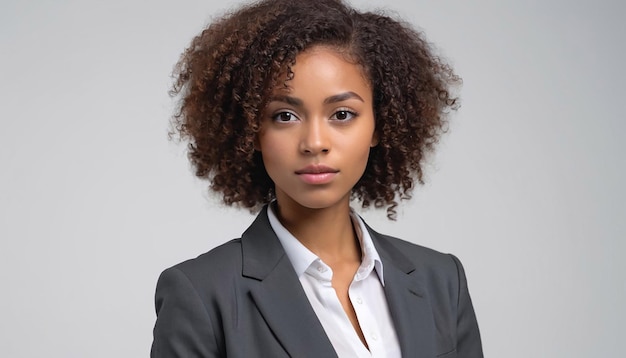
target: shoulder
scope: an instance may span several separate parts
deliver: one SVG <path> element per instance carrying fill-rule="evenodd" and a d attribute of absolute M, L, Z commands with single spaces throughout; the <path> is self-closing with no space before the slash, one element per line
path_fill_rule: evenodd
<path fill-rule="evenodd" d="M 457 276 L 460 264 L 459 260 L 453 255 L 448 253 L 444 253 L 395 237 L 377 233 L 376 234 L 380 245 L 383 249 L 388 251 L 390 255 L 395 256 L 401 255 L 405 259 L 409 261 L 411 265 L 415 266 L 416 271 L 420 271 L 426 273 L 437 273 L 441 274 L 446 273 Z"/>
<path fill-rule="evenodd" d="M 222 356 L 224 335 L 221 323 L 223 313 L 229 311 L 223 307 L 232 307 L 233 297 L 233 290 L 229 288 L 238 283 L 237 272 L 241 278 L 241 239 L 235 239 L 221 245 L 193 259 L 187 260 L 164 270 L 159 277 L 155 294 L 155 305 L 157 316 L 154 331 L 154 338 L 151 356 L 165 357 L 198 355 L 214 357 Z M 181 348 L 186 353 L 181 353 Z"/>
<path fill-rule="evenodd" d="M 208 288 L 205 286 L 212 286 L 217 287 L 237 277 L 241 277 L 242 265 L 242 260 L 241 239 L 234 239 L 212 249 L 207 252 L 202 254 L 195 258 L 184 261 L 164 270 L 161 275 L 161 279 L 168 276 L 172 276 L 185 277 L 196 290 L 202 290 Z"/>

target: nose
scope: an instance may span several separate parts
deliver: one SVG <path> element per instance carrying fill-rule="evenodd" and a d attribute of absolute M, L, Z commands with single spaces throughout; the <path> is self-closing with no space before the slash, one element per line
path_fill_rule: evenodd
<path fill-rule="evenodd" d="M 301 139 L 300 144 L 300 149 L 303 154 L 312 155 L 316 155 L 330 152 L 331 147 L 331 143 L 328 125 L 322 120 L 308 120 L 302 127 Z"/>

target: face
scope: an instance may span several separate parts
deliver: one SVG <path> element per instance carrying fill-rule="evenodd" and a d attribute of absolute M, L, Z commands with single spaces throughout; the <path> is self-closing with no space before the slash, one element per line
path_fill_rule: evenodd
<path fill-rule="evenodd" d="M 312 209 L 322 209 L 340 205 L 348 207 L 351 191 L 364 172 L 370 149 L 377 143 L 374 132 L 375 126 L 372 98 L 372 88 L 358 65 L 349 62 L 333 50 L 323 47 L 315 47 L 298 55 L 292 70 L 295 76 L 275 90 L 263 118 L 258 138 L 258 148 L 261 152 L 265 167 L 275 186 L 276 196 L 280 206 L 284 208 L 294 205 Z"/>

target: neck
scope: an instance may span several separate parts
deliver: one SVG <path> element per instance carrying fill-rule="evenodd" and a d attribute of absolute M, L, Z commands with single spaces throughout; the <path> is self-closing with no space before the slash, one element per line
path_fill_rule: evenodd
<path fill-rule="evenodd" d="M 277 207 L 277 216 L 284 227 L 306 247 L 328 264 L 341 261 L 361 259 L 360 245 L 353 228 L 350 213 L 349 201 L 332 207 L 320 209 L 313 209 L 295 205 L 284 205 L 279 200 Z"/>

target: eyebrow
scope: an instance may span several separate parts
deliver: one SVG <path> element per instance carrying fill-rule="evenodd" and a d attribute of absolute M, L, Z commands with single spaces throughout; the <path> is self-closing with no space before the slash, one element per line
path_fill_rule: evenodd
<path fill-rule="evenodd" d="M 355 99 L 365 102 L 359 95 L 351 91 L 346 92 L 335 95 L 329 97 L 324 100 L 324 104 L 329 104 L 344 101 L 350 99 Z M 284 95 L 276 95 L 271 98 L 271 101 L 277 101 L 286 103 L 293 106 L 297 106 L 302 107 L 305 103 L 300 99 L 295 97 Z"/>
<path fill-rule="evenodd" d="M 347 92 L 335 95 L 329 97 L 324 100 L 324 104 L 328 104 L 333 103 L 344 101 L 350 99 L 356 99 L 362 101 L 360 102 L 364 102 L 364 100 L 357 94 L 354 92 L 350 91 L 348 92 Z"/>
<path fill-rule="evenodd" d="M 293 106 L 297 106 L 299 107 L 303 106 L 303 101 L 300 99 L 294 97 L 283 95 L 276 95 L 271 98 L 271 101 L 277 101 L 286 103 Z"/>

